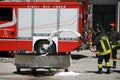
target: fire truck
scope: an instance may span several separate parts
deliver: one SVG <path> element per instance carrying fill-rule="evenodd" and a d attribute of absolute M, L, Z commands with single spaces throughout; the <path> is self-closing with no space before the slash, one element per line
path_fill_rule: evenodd
<path fill-rule="evenodd" d="M 89 12 L 90 7 L 86 1 L 81 3 L 75 2 L 0 2 L 0 51 L 7 51 L 13 53 L 19 53 L 15 55 L 15 63 L 17 71 L 19 74 L 21 72 L 21 68 L 30 68 L 35 73 L 36 69 L 41 68 L 49 69 L 49 70 L 51 74 L 51 68 L 61 69 L 65 69 L 65 71 L 68 71 L 68 67 L 70 66 L 70 55 L 56 55 L 59 54 L 68 54 L 72 51 L 76 50 L 78 48 L 82 45 L 82 40 L 80 40 L 81 34 L 82 34 L 83 39 L 90 39 L 90 27 L 91 15 L 87 15 L 91 12 Z"/>
<path fill-rule="evenodd" d="M 79 33 L 83 33 L 84 27 L 87 26 L 87 2 L 80 2 L 82 3 L 74 2 L 0 2 L 0 51 L 19 52 L 24 49 L 27 52 L 35 52 L 40 54 L 44 54 L 45 52 L 44 47 L 43 49 L 43 44 L 49 44 L 48 38 L 53 31 L 57 31 L 60 29 L 70 29 L 75 31 Z M 47 51 L 48 52 L 52 54 L 69 53 L 75 50 L 81 46 L 82 42 L 76 35 L 71 32 L 62 32 L 61 34 L 55 35 L 55 36 L 52 40 L 53 44 L 51 45 Z"/>

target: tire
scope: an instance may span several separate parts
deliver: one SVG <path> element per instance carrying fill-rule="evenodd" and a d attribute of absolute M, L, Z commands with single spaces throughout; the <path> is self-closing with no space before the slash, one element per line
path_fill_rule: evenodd
<path fill-rule="evenodd" d="M 56 51 L 56 47 L 54 41 L 52 45 L 52 46 L 49 47 L 47 51 L 43 48 L 43 44 L 49 44 L 49 41 L 47 40 L 42 40 L 44 41 L 39 41 L 36 46 L 36 53 L 38 54 L 42 54 L 40 55 L 48 53 L 48 55 L 56 55 L 57 54 Z"/>

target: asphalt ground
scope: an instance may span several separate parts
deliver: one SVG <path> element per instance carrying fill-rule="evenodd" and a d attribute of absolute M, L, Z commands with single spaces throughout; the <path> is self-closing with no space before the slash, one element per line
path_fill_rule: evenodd
<path fill-rule="evenodd" d="M 21 74 L 18 74 L 16 71 L 16 66 L 14 64 L 14 58 L 0 58 L 0 80 L 120 80 L 120 59 L 118 59 L 117 66 L 116 70 L 115 68 L 114 70 L 111 65 L 111 72 L 112 70 L 111 74 L 106 74 L 106 69 L 104 66 L 103 69 L 103 74 L 99 74 L 95 73 L 97 72 L 97 59 L 94 52 L 92 52 L 89 50 L 82 50 L 78 52 L 76 51 L 72 52 L 71 55 L 71 67 L 70 65 L 69 70 L 70 71 L 66 72 L 65 73 L 63 69 L 55 70 L 57 69 L 52 69 L 52 74 L 50 75 L 48 71 L 49 70 L 43 69 L 38 69 L 36 73 L 33 74 L 30 69 L 23 69 Z M 118 50 L 118 58 L 120 58 L 120 50 Z M 112 59 L 110 59 L 111 64 L 112 66 Z M 105 65 L 105 62 L 103 62 L 103 66 Z"/>

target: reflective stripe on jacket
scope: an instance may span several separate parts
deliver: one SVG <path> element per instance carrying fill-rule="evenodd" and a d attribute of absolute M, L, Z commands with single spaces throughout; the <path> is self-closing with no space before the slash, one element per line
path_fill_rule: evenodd
<path fill-rule="evenodd" d="M 100 40 L 101 49 L 99 50 L 97 51 L 99 51 L 99 55 L 104 55 L 108 54 L 112 52 L 111 48 L 110 43 L 107 36 L 102 36 Z"/>

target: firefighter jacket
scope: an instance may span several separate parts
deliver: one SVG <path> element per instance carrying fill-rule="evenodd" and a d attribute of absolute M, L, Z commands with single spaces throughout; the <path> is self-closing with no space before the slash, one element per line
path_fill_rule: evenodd
<path fill-rule="evenodd" d="M 115 31 L 109 31 L 107 34 L 109 39 L 111 43 L 111 45 L 117 45 L 118 44 L 118 40 L 120 40 L 120 33 L 118 33 L 118 32 L 114 30 Z"/>
<path fill-rule="evenodd" d="M 95 44 L 97 51 L 98 54 L 99 52 L 99 55 L 105 55 L 111 53 L 112 49 L 111 51 L 111 47 L 107 36 L 105 33 L 106 32 L 102 32 L 102 33 L 97 34 L 94 40 L 93 41 L 92 45 L 94 46 Z"/>

